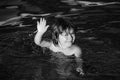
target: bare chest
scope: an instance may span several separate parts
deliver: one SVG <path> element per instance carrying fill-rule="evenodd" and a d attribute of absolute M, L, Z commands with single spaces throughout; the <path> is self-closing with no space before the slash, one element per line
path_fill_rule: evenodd
<path fill-rule="evenodd" d="M 64 55 L 69 56 L 74 54 L 74 48 L 73 47 L 65 49 L 62 49 L 58 47 L 56 47 L 53 45 L 49 48 L 54 52 L 62 52 Z"/>

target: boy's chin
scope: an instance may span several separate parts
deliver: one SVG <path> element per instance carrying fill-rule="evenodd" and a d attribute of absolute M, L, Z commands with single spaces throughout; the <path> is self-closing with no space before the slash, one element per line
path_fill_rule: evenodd
<path fill-rule="evenodd" d="M 70 41 L 69 43 L 65 43 L 66 48 L 67 47 L 71 47 L 72 45 L 72 43 Z"/>
<path fill-rule="evenodd" d="M 64 44 L 72 45 L 72 42 L 70 41 L 68 42 L 67 42 Z"/>

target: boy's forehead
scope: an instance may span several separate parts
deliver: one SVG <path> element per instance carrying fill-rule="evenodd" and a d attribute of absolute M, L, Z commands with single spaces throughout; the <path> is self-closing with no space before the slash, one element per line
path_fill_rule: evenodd
<path fill-rule="evenodd" d="M 65 31 L 68 32 L 73 32 L 73 29 L 71 28 L 69 28 Z"/>
<path fill-rule="evenodd" d="M 63 30 L 62 33 L 73 33 L 73 29 L 65 29 L 67 30 Z"/>

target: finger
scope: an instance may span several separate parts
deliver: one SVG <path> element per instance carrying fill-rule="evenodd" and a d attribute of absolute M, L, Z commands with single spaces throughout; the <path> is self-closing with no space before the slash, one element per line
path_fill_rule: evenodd
<path fill-rule="evenodd" d="M 39 22 L 39 26 L 42 22 L 42 18 L 40 18 Z"/>
<path fill-rule="evenodd" d="M 47 23 L 45 19 L 44 18 L 44 23 L 46 26 L 46 22 Z"/>
<path fill-rule="evenodd" d="M 45 25 L 45 21 L 43 17 L 42 19 L 42 23 L 40 24 Z"/>
<path fill-rule="evenodd" d="M 42 18 L 42 21 L 44 21 L 44 18 Z"/>
<path fill-rule="evenodd" d="M 42 18 L 40 18 L 40 25 L 42 22 Z"/>
<path fill-rule="evenodd" d="M 44 18 L 42 18 L 42 21 L 44 21 Z"/>
<path fill-rule="evenodd" d="M 46 25 L 46 21 L 44 17 L 43 20 L 43 24 Z"/>

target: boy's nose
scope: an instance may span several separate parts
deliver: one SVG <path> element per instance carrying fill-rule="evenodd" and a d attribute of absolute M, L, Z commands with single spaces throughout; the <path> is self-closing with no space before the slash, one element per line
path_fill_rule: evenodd
<path fill-rule="evenodd" d="M 72 36 L 70 35 L 68 35 L 66 39 L 69 41 L 71 41 L 72 40 Z"/>

